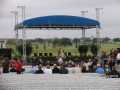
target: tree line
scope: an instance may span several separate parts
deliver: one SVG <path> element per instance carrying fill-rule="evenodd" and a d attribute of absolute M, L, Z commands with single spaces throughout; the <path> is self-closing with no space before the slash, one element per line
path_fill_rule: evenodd
<path fill-rule="evenodd" d="M 72 39 L 68 38 L 59 38 L 45 39 L 40 38 L 32 39 L 28 39 L 27 42 L 27 48 L 26 46 L 27 51 L 27 55 L 30 55 L 32 51 L 33 47 L 32 48 L 33 44 L 32 46 L 33 43 L 37 43 L 36 45 L 42 44 L 44 47 L 45 48 L 49 46 L 49 44 L 52 44 L 53 47 L 62 46 L 73 46 L 77 48 L 78 48 L 78 49 L 81 54 L 81 55 L 86 53 L 88 51 L 88 48 L 91 48 L 92 53 L 95 55 L 96 55 L 98 50 L 96 46 L 95 47 L 97 40 L 97 38 L 91 38 L 87 37 L 83 40 L 89 44 L 87 45 L 91 45 L 89 47 L 84 45 L 85 46 L 80 45 L 82 41 L 82 38 L 76 38 Z M 116 42 L 120 42 L 120 38 L 115 38 L 111 39 L 111 38 L 106 37 L 104 38 L 100 38 L 101 43 Z M 22 47 L 22 40 L 19 40 L 19 43 L 17 49 L 21 54 L 21 56 L 23 52 L 21 51 L 23 50 Z M 16 45 L 15 40 L 16 42 L 15 38 L 14 40 L 8 40 L 8 42 L 7 42 L 9 45 L 12 44 Z M 85 50 L 86 52 L 84 52 Z"/>
<path fill-rule="evenodd" d="M 34 42 L 32 43 L 37 42 L 41 44 L 50 43 L 54 43 L 52 44 L 57 45 L 60 46 L 58 45 L 62 46 L 60 45 L 68 46 L 66 45 L 78 44 L 82 42 L 82 38 L 73 38 L 75 39 L 67 38 L 57 38 L 45 39 L 41 38 L 38 38 L 34 39 L 30 39 L 26 40 L 29 42 Z M 100 38 L 101 43 L 115 42 L 120 42 L 120 38 L 114 38 L 112 39 L 108 37 L 104 37 L 106 38 Z M 94 42 L 97 42 L 97 38 L 93 38 L 87 37 L 83 40 L 88 43 L 92 42 L 96 43 Z M 7 43 L 10 44 L 15 44 L 15 41 L 17 40 L 13 39 L 9 39 Z M 20 42 L 22 42 L 21 38 L 19 41 Z"/>

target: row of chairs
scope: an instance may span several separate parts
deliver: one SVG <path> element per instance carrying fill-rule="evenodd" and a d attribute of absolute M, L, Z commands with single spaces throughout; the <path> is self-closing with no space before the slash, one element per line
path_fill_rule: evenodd
<path fill-rule="evenodd" d="M 53 53 L 34 53 L 34 56 L 53 56 Z M 65 54 L 64 52 L 65 56 L 71 56 L 72 55 L 71 52 L 65 52 Z"/>

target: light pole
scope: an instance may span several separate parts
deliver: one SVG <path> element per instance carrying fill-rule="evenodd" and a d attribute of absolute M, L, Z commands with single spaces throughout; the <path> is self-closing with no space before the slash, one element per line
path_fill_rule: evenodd
<path fill-rule="evenodd" d="M 82 38 L 84 44 L 85 42 L 85 28 L 82 28 Z M 84 17 L 85 17 L 86 13 L 88 13 L 88 11 L 81 11 L 81 16 Z"/>
<path fill-rule="evenodd" d="M 101 46 L 100 33 L 100 27 L 96 27 L 96 32 L 97 44 L 99 49 L 98 52 L 98 56 L 100 56 L 100 50 Z M 100 22 L 100 18 L 101 10 L 103 10 L 103 8 L 95 8 L 96 14 L 96 20 Z"/>
<path fill-rule="evenodd" d="M 23 38 L 23 44 L 22 44 L 23 45 L 23 60 L 26 60 L 26 32 L 25 32 L 25 28 L 24 27 L 22 28 L 22 38 Z M 17 6 L 17 8 L 20 8 L 22 12 L 22 23 L 25 20 L 25 6 Z M 23 25 L 23 26 L 25 26 Z"/>
<path fill-rule="evenodd" d="M 15 20 L 15 27 L 14 28 L 15 32 L 16 44 L 16 48 L 18 46 L 18 42 L 19 36 L 17 27 L 18 23 L 18 11 L 11 11 L 12 14 L 14 14 Z"/>

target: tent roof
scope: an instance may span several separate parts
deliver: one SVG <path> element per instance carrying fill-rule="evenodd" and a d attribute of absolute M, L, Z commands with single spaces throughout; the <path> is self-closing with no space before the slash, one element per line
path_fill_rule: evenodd
<path fill-rule="evenodd" d="M 41 28 L 39 29 L 44 28 L 82 28 L 86 29 L 100 27 L 100 23 L 96 20 L 95 20 L 88 18 L 75 16 L 61 15 L 54 15 L 50 16 L 46 16 L 33 18 L 25 20 L 21 23 L 18 25 L 17 26 L 19 29 L 24 27 L 25 28 Z"/>

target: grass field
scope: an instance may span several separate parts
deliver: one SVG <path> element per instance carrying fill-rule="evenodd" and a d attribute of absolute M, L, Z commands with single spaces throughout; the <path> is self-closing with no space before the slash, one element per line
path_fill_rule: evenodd
<path fill-rule="evenodd" d="M 64 46 L 53 47 L 49 46 L 45 49 L 44 50 L 44 45 L 39 45 L 39 48 L 36 48 L 34 44 L 33 46 L 33 53 L 46 53 L 44 52 L 50 53 L 50 52 L 54 54 L 52 55 L 57 55 L 58 53 L 59 48 L 61 48 L 65 51 L 63 52 L 70 52 L 74 55 L 79 55 L 78 48 L 77 48 L 74 46 L 68 46 L 64 47 Z M 120 43 L 103 43 L 105 44 L 101 44 L 101 48 L 100 51 L 104 51 L 108 53 L 109 53 L 112 48 L 120 48 Z M 89 54 L 90 54 L 90 53 L 89 52 Z"/>
<path fill-rule="evenodd" d="M 106 51 L 108 54 L 109 52 L 112 48 L 120 48 L 120 43 L 105 43 L 107 44 L 102 44 L 101 47 L 101 51 Z"/>

